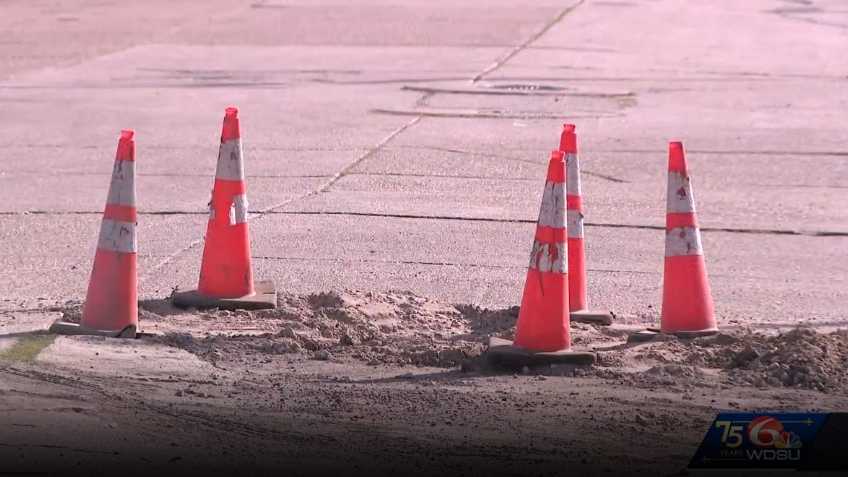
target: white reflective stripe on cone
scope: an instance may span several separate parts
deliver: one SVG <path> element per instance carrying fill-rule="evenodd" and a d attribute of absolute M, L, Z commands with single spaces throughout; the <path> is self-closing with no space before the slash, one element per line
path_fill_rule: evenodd
<path fill-rule="evenodd" d="M 240 139 L 236 138 L 225 142 L 220 145 L 216 174 L 216 178 L 226 180 L 234 180 L 232 181 L 244 180 L 243 157 Z"/>
<path fill-rule="evenodd" d="M 582 212 L 574 210 L 567 210 L 567 216 L 568 220 L 567 227 L 567 234 L 569 238 L 583 238 L 584 234 L 584 217 Z"/>
<path fill-rule="evenodd" d="M 229 217 L 230 225 L 235 225 L 241 223 L 246 223 L 248 218 L 248 203 L 247 196 L 244 194 L 233 196 L 233 202 L 230 208 Z"/>
<path fill-rule="evenodd" d="M 565 155 L 566 166 L 567 192 L 568 195 L 576 195 L 581 196 L 582 194 L 579 167 L 579 160 L 577 155 L 573 153 L 569 153 Z"/>
<path fill-rule="evenodd" d="M 538 225 L 556 228 L 564 228 L 566 223 L 565 218 L 566 213 L 565 190 L 564 183 L 558 183 L 546 182 L 541 204 Z"/>
<path fill-rule="evenodd" d="M 667 212 L 676 213 L 682 213 L 695 212 L 695 207 L 690 178 L 674 171 L 668 171 L 668 177 L 667 200 Z"/>
<path fill-rule="evenodd" d="M 137 252 L 136 243 L 136 226 L 134 223 L 119 221 L 108 219 L 103 219 L 101 225 L 100 233 L 98 241 L 98 249 L 126 253 L 133 253 Z"/>
<path fill-rule="evenodd" d="M 529 269 L 537 269 L 541 272 L 551 272 L 566 273 L 568 268 L 567 247 L 565 243 L 560 243 L 552 244 L 535 241 L 531 253 Z"/>
<path fill-rule="evenodd" d="M 112 178 L 107 198 L 107 204 L 130 206 L 135 206 L 134 165 L 133 161 L 116 160 L 113 167 Z"/>
<path fill-rule="evenodd" d="M 680 227 L 669 230 L 666 235 L 666 246 L 665 257 L 696 255 L 703 255 L 703 250 L 700 236 L 699 229 L 695 227 Z"/>

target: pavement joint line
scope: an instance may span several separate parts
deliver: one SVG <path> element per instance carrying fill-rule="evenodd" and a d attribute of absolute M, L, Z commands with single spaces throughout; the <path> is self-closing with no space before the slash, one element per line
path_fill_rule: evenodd
<path fill-rule="evenodd" d="M 270 214 L 291 215 L 339 215 L 373 217 L 409 219 L 440 220 L 447 220 L 477 222 L 510 223 L 537 224 L 537 219 L 518 219 L 457 216 L 435 215 L 400 214 L 344 211 L 275 211 Z M 700 231 L 705 232 L 717 232 L 750 234 L 783 235 L 820 237 L 848 237 L 848 231 L 806 230 L 768 229 L 735 228 L 731 227 L 707 227 L 701 226 Z M 666 227 L 662 225 L 636 224 L 622 224 L 598 222 L 585 222 L 584 226 L 604 228 L 621 228 L 666 231 Z"/>
<path fill-rule="evenodd" d="M 732 154 L 755 155 L 808 156 L 848 156 L 848 151 L 814 151 L 770 150 L 715 150 L 693 149 L 687 148 L 687 152 L 693 154 L 715 154 L 728 155 Z M 494 157 L 537 164 L 547 164 L 547 161 L 543 162 L 517 158 L 513 156 L 497 155 L 482 151 L 465 150 L 423 145 L 398 145 L 385 148 L 389 150 L 399 148 L 432 150 L 455 153 L 460 153 L 490 157 Z M 653 149 L 616 149 L 592 148 L 586 149 L 585 147 L 581 149 L 581 154 L 612 153 L 667 154 L 667 150 Z M 526 152 L 525 148 L 520 151 Z M 542 154 L 544 151 L 539 150 Z"/>
<path fill-rule="evenodd" d="M 243 146 L 243 150 L 250 153 L 261 151 L 302 152 L 353 152 L 367 150 L 370 146 L 339 148 L 315 147 L 280 147 L 256 145 Z M 98 145 L 58 144 L 31 144 L 9 143 L 0 143 L 0 148 L 54 149 L 83 150 L 99 150 L 110 151 L 115 148 Z M 208 148 L 207 146 L 197 145 L 181 146 L 183 145 L 165 145 L 145 145 L 143 149 L 170 150 L 185 150 L 196 151 L 201 148 Z"/>
<path fill-rule="evenodd" d="M 70 177 L 77 176 L 86 177 L 90 176 L 101 177 L 111 177 L 113 173 L 89 172 L 55 171 L 51 173 L 47 173 L 36 171 L 10 171 L 8 172 L 0 172 L 0 178 L 6 175 L 11 176 L 34 175 L 42 177 Z M 289 179 L 312 178 L 328 178 L 333 176 L 326 174 L 302 175 L 273 175 L 255 174 L 257 175 L 246 174 L 246 179 Z M 137 177 L 193 177 L 208 178 L 214 175 L 214 171 L 208 174 L 194 173 L 138 173 L 134 175 Z"/>
<path fill-rule="evenodd" d="M 498 265 L 486 264 L 462 263 L 407 260 L 378 260 L 365 258 L 359 259 L 332 258 L 330 257 L 305 257 L 283 256 L 252 256 L 251 259 L 290 261 L 308 261 L 358 263 L 395 264 L 416 265 L 441 266 L 451 266 L 481 268 L 492 269 L 522 269 L 527 267 L 525 266 Z"/>
<path fill-rule="evenodd" d="M 257 220 L 266 215 L 340 215 L 391 218 L 410 219 L 467 221 L 474 222 L 517 223 L 537 224 L 537 219 L 519 219 L 455 216 L 378 213 L 347 211 L 282 211 L 265 209 L 249 211 L 254 216 L 249 220 Z M 703 227 L 699 228 L 703 232 L 716 232 L 754 234 L 823 237 L 848 237 L 848 231 L 820 230 L 757 229 L 753 228 L 717 227 Z M 38 210 L 20 212 L 0 211 L 0 216 L 44 215 L 49 216 L 76 215 L 100 215 L 103 211 L 64 211 L 60 212 Z M 665 230 L 665 226 L 644 224 L 621 224 L 601 222 L 584 222 L 586 227 L 640 229 L 651 230 Z M 198 211 L 139 211 L 137 215 L 148 216 L 193 215 L 208 215 L 208 211 L 196 210 Z M 315 195 L 311 193 L 276 207 L 281 207 L 296 200 Z M 169 254 L 165 260 L 172 258 Z"/>
<path fill-rule="evenodd" d="M 500 68 L 519 53 L 528 47 L 533 43 L 540 38 L 558 23 L 568 14 L 584 3 L 586 0 L 580 0 L 575 3 L 567 7 L 558 13 L 556 17 L 550 21 L 540 30 L 534 34 L 522 43 L 514 47 L 504 56 L 494 62 L 482 71 L 473 77 L 470 81 L 471 85 L 477 83 L 487 75 L 495 71 Z"/>
<path fill-rule="evenodd" d="M 422 120 L 422 116 L 418 115 L 409 121 L 393 131 L 374 146 L 358 157 L 352 162 L 348 164 L 335 174 L 326 182 L 315 189 L 299 196 L 291 198 L 276 204 L 267 207 L 259 211 L 260 215 L 289 204 L 293 202 L 301 200 L 326 191 L 354 168 L 367 159 L 375 154 L 396 137 Z"/>
<path fill-rule="evenodd" d="M 337 257 L 306 257 L 284 256 L 251 256 L 252 259 L 266 260 L 293 261 L 339 262 L 350 263 L 404 264 L 409 265 L 450 266 L 493 269 L 513 269 L 518 270 L 527 268 L 526 265 L 500 265 L 450 262 L 421 261 L 411 260 L 379 260 L 363 258 L 361 259 L 348 259 Z M 587 271 L 601 273 L 624 273 L 654 275 L 659 275 L 660 272 L 618 269 L 588 268 Z"/>
<path fill-rule="evenodd" d="M 248 220 L 253 221 L 260 220 L 267 214 L 275 209 L 289 204 L 321 193 L 329 189 L 334 184 L 343 177 L 353 168 L 366 159 L 370 157 L 397 136 L 416 124 L 423 118 L 421 116 L 417 116 L 393 131 L 374 146 L 359 156 L 352 162 L 345 166 L 324 183 L 317 188 L 306 193 L 269 206 L 256 212 Z M 204 242 L 204 237 L 193 240 L 186 246 L 167 256 L 156 264 L 147 272 L 139 276 L 139 282 L 142 282 L 184 253 L 200 244 Z"/>
<path fill-rule="evenodd" d="M 548 112 L 534 111 L 485 110 L 475 109 L 461 110 L 436 108 L 424 109 L 396 109 L 376 108 L 368 111 L 372 113 L 393 116 L 419 116 L 441 118 L 474 119 L 521 119 L 525 120 L 538 119 L 561 119 L 563 114 Z M 591 119 L 625 117 L 624 113 L 610 112 L 594 112 L 588 113 L 580 112 L 567 115 L 572 119 Z"/>
<path fill-rule="evenodd" d="M 401 89 L 405 91 L 421 92 L 431 94 L 480 95 L 503 96 L 550 96 L 608 98 L 625 98 L 637 96 L 634 92 L 620 93 L 594 93 L 562 91 L 518 90 L 477 89 L 440 88 L 404 85 Z"/>
<path fill-rule="evenodd" d="M 733 154 L 748 155 L 767 155 L 790 156 L 827 156 L 848 157 L 848 151 L 798 151 L 776 150 L 714 150 L 692 149 L 687 148 L 686 152 L 689 154 L 708 154 L 729 155 Z M 595 149 L 590 152 L 605 153 L 611 153 L 666 154 L 666 150 L 640 149 Z"/>
<path fill-rule="evenodd" d="M 728 77 L 706 76 L 673 77 L 651 76 L 638 76 L 638 72 L 633 76 L 511 76 L 504 76 L 498 77 L 498 82 L 536 82 L 559 83 L 567 82 L 571 83 L 578 82 L 604 82 L 619 83 L 624 82 L 631 85 L 635 82 L 668 84 L 669 83 L 691 83 L 695 82 L 706 83 L 730 83 L 734 82 L 751 83 L 759 82 L 792 81 L 792 79 L 775 77 L 770 78 L 760 77 Z M 845 79 L 835 78 L 819 78 L 824 81 L 833 81 L 841 83 Z"/>

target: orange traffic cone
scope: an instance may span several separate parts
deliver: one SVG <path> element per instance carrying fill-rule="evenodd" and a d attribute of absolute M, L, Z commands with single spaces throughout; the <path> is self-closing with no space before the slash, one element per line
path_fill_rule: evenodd
<path fill-rule="evenodd" d="M 665 333 L 686 334 L 709 334 L 717 332 L 712 298 L 704 261 L 703 250 L 695 212 L 695 206 L 690 179 L 687 170 L 682 142 L 670 142 L 669 148 L 665 260 L 664 272 L 663 301 L 661 315 L 661 331 Z"/>
<path fill-rule="evenodd" d="M 248 229 L 248 208 L 239 121 L 237 108 L 229 107 L 225 111 L 215 180 L 209 205 L 210 212 L 200 273 L 198 290 L 174 294 L 173 301 L 176 306 L 206 308 L 213 307 L 231 309 L 253 309 L 274 308 L 276 304 L 276 293 L 273 282 L 267 281 L 254 283 L 250 253 L 250 245 Z"/>
<path fill-rule="evenodd" d="M 560 151 L 564 152 L 567 172 L 566 195 L 568 227 L 568 253 L 569 301 L 570 319 L 574 321 L 608 325 L 612 324 L 612 314 L 607 311 L 589 311 L 587 303 L 587 286 L 584 238 L 584 220 L 579 160 L 577 150 L 577 138 L 574 124 L 564 124 L 560 139 Z"/>
<path fill-rule="evenodd" d="M 135 147 L 132 130 L 123 130 L 119 141 L 107 201 L 104 212 L 94 262 L 80 324 L 58 321 L 51 326 L 51 331 L 64 334 L 88 334 L 127 337 L 135 337 L 138 323 L 136 235 L 137 216 L 135 202 L 134 170 L 135 166 Z"/>
<path fill-rule="evenodd" d="M 488 354 L 490 361 L 513 366 L 561 362 L 577 364 L 589 364 L 594 362 L 594 354 L 572 352 L 569 326 L 568 263 L 565 186 L 566 172 L 562 151 L 553 151 L 549 163 L 546 182 L 517 323 L 514 343 L 497 338 L 490 339 Z"/>

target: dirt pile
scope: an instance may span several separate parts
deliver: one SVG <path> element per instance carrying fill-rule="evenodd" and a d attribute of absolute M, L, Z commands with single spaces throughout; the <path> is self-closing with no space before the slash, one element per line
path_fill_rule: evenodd
<path fill-rule="evenodd" d="M 842 330 L 828 334 L 821 334 L 809 329 L 799 328 L 780 335 L 757 340 L 744 340 L 737 344 L 737 350 L 731 354 L 725 366 L 732 380 L 745 384 L 795 387 L 823 391 L 832 391 L 848 387 L 848 330 Z"/>
<path fill-rule="evenodd" d="M 827 334 L 804 328 L 798 328 L 781 334 L 754 333 L 749 331 L 726 333 L 689 340 L 681 340 L 671 336 L 663 337 L 662 341 L 630 346 L 622 345 L 600 354 L 600 366 L 613 370 L 630 368 L 633 372 L 627 378 L 635 384 L 653 385 L 662 384 L 707 384 L 714 374 L 713 382 L 758 386 L 789 387 L 830 392 L 848 389 L 848 331 L 843 330 Z"/>
<path fill-rule="evenodd" d="M 350 358 L 373 364 L 389 364 L 446 367 L 458 366 L 466 359 L 479 356 L 489 335 L 511 330 L 517 316 L 517 309 L 491 311 L 471 306 L 456 306 L 443 304 L 406 292 L 380 293 L 346 291 L 341 293 L 332 292 L 306 295 L 280 295 L 278 309 L 252 312 L 203 311 L 202 315 L 215 325 L 174 333 L 166 333 L 157 339 L 165 344 L 182 348 L 212 362 L 241 359 L 257 353 L 267 355 L 299 353 L 321 360 Z M 246 319 L 253 323 L 253 330 L 265 330 L 265 333 L 239 333 L 237 323 Z M 225 330 L 229 321 L 232 332 L 209 333 L 209 329 Z"/>
<path fill-rule="evenodd" d="M 281 294 L 278 309 L 262 311 L 178 310 L 162 301 L 141 302 L 140 317 L 143 323 L 157 330 L 155 340 L 167 345 L 182 348 L 214 364 L 268 362 L 281 354 L 300 359 L 330 360 L 340 362 L 353 360 L 370 364 L 427 366 L 487 371 L 482 354 L 489 337 L 495 336 L 511 339 L 519 311 L 518 307 L 490 310 L 471 305 L 452 305 L 441 303 L 407 292 L 378 293 L 355 291 L 344 291 L 305 295 Z M 825 334 L 801 327 L 781 334 L 734 331 L 688 340 L 665 335 L 649 343 L 627 344 L 627 329 L 571 323 L 574 348 L 597 350 L 599 363 L 591 368 L 533 369 L 530 373 L 570 376 L 591 376 L 619 381 L 639 386 L 664 386 L 737 385 L 787 387 L 832 392 L 848 389 L 848 330 Z M 64 317 L 70 321 L 79 321 L 79 306 L 75 304 L 66 309 Z"/>

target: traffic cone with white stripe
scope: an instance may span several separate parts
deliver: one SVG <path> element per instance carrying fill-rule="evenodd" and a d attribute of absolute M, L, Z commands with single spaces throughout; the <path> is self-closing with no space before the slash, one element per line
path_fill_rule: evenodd
<path fill-rule="evenodd" d="M 663 298 L 660 328 L 652 328 L 632 334 L 628 338 L 628 342 L 642 342 L 651 340 L 663 333 L 676 335 L 683 338 L 710 335 L 718 332 L 714 312 L 714 308 L 704 260 L 702 243 L 696 217 L 694 197 L 685 159 L 682 142 L 669 142 L 666 228 L 663 285 Z"/>
<path fill-rule="evenodd" d="M 172 300 L 175 305 L 183 307 L 236 309 L 259 309 L 276 307 L 276 292 L 273 282 L 266 281 L 254 283 L 250 253 L 250 245 L 248 229 L 248 207 L 238 111 L 236 107 L 228 107 L 224 118 L 215 179 L 209 206 L 210 215 L 208 223 L 199 281 L 197 290 L 173 294 Z"/>
<path fill-rule="evenodd" d="M 661 332 L 688 335 L 711 334 L 717 332 L 713 302 L 706 270 L 700 234 L 696 218 L 695 204 L 690 180 L 687 169 L 682 142 L 670 142 L 669 147 L 666 231 L 663 297 L 661 316 Z"/>
<path fill-rule="evenodd" d="M 584 240 L 584 220 L 580 172 L 575 125 L 571 124 L 564 124 L 560 139 L 560 149 L 564 154 L 567 172 L 566 196 L 568 227 L 568 263 L 569 287 L 568 291 L 570 315 L 571 321 L 606 325 L 611 325 L 613 316 L 609 311 L 589 311 L 587 301 L 587 279 Z"/>
<path fill-rule="evenodd" d="M 51 331 L 63 334 L 85 334 L 135 338 L 138 324 L 136 227 L 137 218 L 134 186 L 135 154 L 134 133 L 130 130 L 123 130 L 119 141 L 109 191 L 101 225 L 96 253 L 80 324 L 58 321 L 51 326 Z"/>
<path fill-rule="evenodd" d="M 495 364 L 514 366 L 554 363 L 592 364 L 596 357 L 591 353 L 572 351 L 569 326 L 568 261 L 565 184 L 566 180 L 566 169 L 562 151 L 553 151 L 549 163 L 546 181 L 517 323 L 514 342 L 496 338 L 490 338 L 488 354 L 489 360 Z"/>

